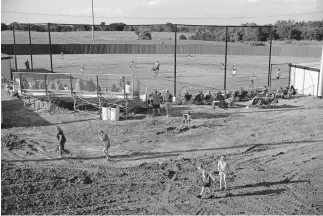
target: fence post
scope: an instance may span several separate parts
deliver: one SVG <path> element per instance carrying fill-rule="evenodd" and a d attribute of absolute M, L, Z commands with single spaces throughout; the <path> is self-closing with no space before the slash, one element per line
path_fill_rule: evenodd
<path fill-rule="evenodd" d="M 227 66 L 227 56 L 228 40 L 228 26 L 226 26 L 226 30 L 225 43 L 225 61 L 224 76 L 224 90 L 226 93 L 226 82 Z"/>
<path fill-rule="evenodd" d="M 291 73 L 291 63 L 289 63 L 288 65 L 289 67 L 289 71 L 288 82 L 288 86 L 290 89 L 290 85 Z"/>
<path fill-rule="evenodd" d="M 32 73 L 33 71 L 33 59 L 32 50 L 31 35 L 30 24 L 28 24 L 29 38 L 30 51 L 31 65 Z"/>
<path fill-rule="evenodd" d="M 45 73 L 44 77 L 45 81 L 44 79 L 45 85 L 45 92 L 47 96 L 47 75 Z"/>
<path fill-rule="evenodd" d="M 175 39 L 174 54 L 174 97 L 176 97 L 176 65 L 177 49 L 177 24 L 175 24 Z"/>
<path fill-rule="evenodd" d="M 51 71 L 53 74 L 53 67 L 52 60 L 52 56 L 51 41 L 50 27 L 50 23 L 48 23 L 48 29 L 49 43 L 49 49 L 50 57 Z"/>
<path fill-rule="evenodd" d="M 12 26 L 13 30 L 13 33 L 14 47 L 15 63 L 15 71 L 17 72 L 18 71 L 17 66 L 17 61 L 16 50 L 16 46 L 15 31 L 15 27 L 14 22 Z"/>
<path fill-rule="evenodd" d="M 72 81 L 72 75 L 70 73 L 69 77 L 70 75 L 70 85 L 71 95 L 73 95 Z"/>
<path fill-rule="evenodd" d="M 22 81 L 21 80 L 22 74 L 19 75 L 20 89 L 21 94 L 22 96 L 23 88 Z"/>
<path fill-rule="evenodd" d="M 272 26 L 270 34 L 270 44 L 269 55 L 269 59 L 268 74 L 268 87 L 271 87 L 271 60 L 272 44 L 273 28 Z"/>
<path fill-rule="evenodd" d="M 132 75 L 132 97 L 134 100 L 134 77 Z"/>
<path fill-rule="evenodd" d="M 125 82 L 126 84 L 125 80 L 125 76 L 123 76 L 123 84 L 124 94 L 124 98 L 126 98 L 126 89 Z"/>

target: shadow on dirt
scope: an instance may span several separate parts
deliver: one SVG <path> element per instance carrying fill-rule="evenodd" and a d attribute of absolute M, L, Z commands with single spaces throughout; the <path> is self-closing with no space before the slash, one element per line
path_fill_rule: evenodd
<path fill-rule="evenodd" d="M 287 189 L 277 189 L 275 190 L 263 190 L 252 192 L 243 193 L 239 194 L 233 194 L 229 193 L 226 195 L 222 197 L 214 196 L 209 197 L 208 199 L 216 199 L 223 198 L 238 197 L 251 196 L 268 195 L 273 194 L 278 195 L 284 192 Z"/>
<path fill-rule="evenodd" d="M 248 184 L 246 185 L 233 187 L 234 189 L 243 188 L 262 187 L 269 187 L 273 185 L 287 184 L 300 183 L 305 183 L 310 181 L 306 180 L 298 180 L 292 181 L 288 179 L 285 179 L 285 180 L 273 182 L 261 182 L 254 184 Z"/>
<path fill-rule="evenodd" d="M 3 122 L 2 127 L 3 128 L 22 127 L 41 126 L 45 126 L 52 125 L 51 123 L 44 119 L 36 112 L 28 110 L 27 114 L 25 114 L 24 106 L 24 102 L 19 99 L 16 99 L 12 100 L 2 101 Z"/>

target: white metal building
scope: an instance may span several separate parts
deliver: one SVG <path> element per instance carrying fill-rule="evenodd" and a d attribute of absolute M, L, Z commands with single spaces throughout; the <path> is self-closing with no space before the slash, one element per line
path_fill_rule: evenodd
<path fill-rule="evenodd" d="M 11 61 L 9 60 L 13 58 L 12 57 L 8 55 L 5 54 L 1 54 L 1 75 L 7 80 L 11 80 L 12 78 L 11 65 Z"/>
<path fill-rule="evenodd" d="M 316 97 L 318 96 L 319 87 L 320 63 L 321 62 L 314 62 L 316 63 L 311 63 L 291 64 L 290 67 L 290 86 L 294 86 L 295 89 L 297 89 L 298 94 L 308 95 Z"/>

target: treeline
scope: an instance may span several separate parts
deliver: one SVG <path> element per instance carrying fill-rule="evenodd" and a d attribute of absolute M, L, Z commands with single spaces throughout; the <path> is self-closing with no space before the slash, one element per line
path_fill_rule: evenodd
<path fill-rule="evenodd" d="M 241 27 L 230 27 L 228 30 L 228 39 L 230 42 L 243 41 L 268 41 L 270 38 L 270 27 L 274 27 L 272 36 L 274 40 L 315 40 L 319 41 L 323 40 L 323 21 L 318 21 L 298 22 L 291 20 L 280 20 L 274 24 L 265 25 L 269 27 L 259 27 L 254 23 L 250 23 L 242 24 Z M 95 26 L 95 31 L 135 31 L 139 38 L 140 39 L 152 39 L 148 32 L 175 32 L 175 25 L 171 23 L 156 25 L 134 26 L 121 23 L 114 23 L 107 25 L 103 21 L 99 26 Z M 177 33 L 192 33 L 194 34 L 187 38 L 183 35 L 181 35 L 181 39 L 213 41 L 225 41 L 226 30 L 225 27 L 197 26 L 177 25 Z M 50 32 L 90 31 L 92 30 L 92 25 L 68 25 L 50 24 Z M 5 23 L 1 23 L 1 31 L 12 30 L 14 24 L 15 30 L 24 31 L 28 31 L 28 24 L 13 23 L 6 25 Z M 48 32 L 48 25 L 36 24 L 31 24 L 29 28 L 33 31 L 44 32 Z M 254 27 L 242 27 L 244 26 L 256 26 Z M 149 35 L 144 37 L 141 35 Z"/>

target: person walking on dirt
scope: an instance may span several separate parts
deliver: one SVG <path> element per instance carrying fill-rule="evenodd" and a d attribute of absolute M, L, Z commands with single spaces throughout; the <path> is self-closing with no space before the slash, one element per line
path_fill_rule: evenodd
<path fill-rule="evenodd" d="M 28 72 L 30 69 L 29 62 L 27 58 L 27 62 L 26 60 L 25 65 Z"/>
<path fill-rule="evenodd" d="M 66 150 L 65 149 L 66 138 L 62 130 L 58 125 L 57 127 L 57 134 L 58 144 L 59 144 L 58 148 L 60 152 L 61 158 L 63 153 L 63 152 L 68 154 L 70 153 Z"/>
<path fill-rule="evenodd" d="M 220 158 L 220 160 L 218 162 L 218 168 L 220 179 L 220 190 L 222 190 L 222 184 L 224 181 L 225 190 L 227 190 L 227 186 L 226 177 L 229 172 L 230 172 L 231 168 L 231 167 L 227 161 L 226 160 L 226 156 L 222 155 Z"/>
<path fill-rule="evenodd" d="M 173 97 L 172 94 L 169 93 L 169 90 L 166 90 L 166 94 L 164 96 L 165 107 L 167 115 L 166 117 L 170 117 L 171 108 L 172 102 Z"/>
<path fill-rule="evenodd" d="M 156 109 L 157 109 L 157 110 L 160 115 L 160 102 L 161 104 L 160 96 L 158 94 L 157 90 L 155 90 L 155 94 L 154 94 L 152 99 L 153 99 L 152 103 L 153 107 L 153 117 Z"/>
<path fill-rule="evenodd" d="M 109 158 L 109 151 L 108 153 L 110 146 L 110 141 L 109 137 L 107 133 L 103 133 L 105 132 L 102 130 L 100 130 L 99 135 L 100 139 L 102 143 L 102 145 L 106 145 L 105 146 L 103 150 L 103 151 L 106 156 L 107 161 Z"/>
<path fill-rule="evenodd" d="M 201 192 L 201 193 L 196 197 L 201 198 L 205 188 L 207 189 L 210 194 L 211 192 L 209 188 L 211 187 L 211 182 L 212 182 L 211 180 L 215 181 L 215 179 L 211 174 L 210 172 L 207 172 L 207 174 L 203 166 L 204 165 L 200 165 L 198 168 L 198 170 L 200 170 L 202 175 L 203 181 Z"/>
<path fill-rule="evenodd" d="M 61 59 L 63 59 L 64 55 L 64 53 L 62 52 L 59 54 L 61 55 Z"/>

